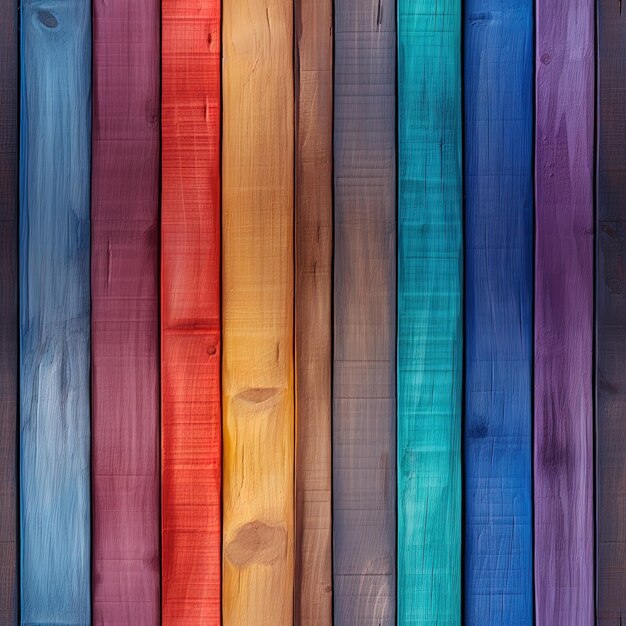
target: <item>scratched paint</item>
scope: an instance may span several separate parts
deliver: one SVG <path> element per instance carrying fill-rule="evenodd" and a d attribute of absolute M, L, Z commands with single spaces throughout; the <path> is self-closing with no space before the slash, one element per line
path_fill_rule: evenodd
<path fill-rule="evenodd" d="M 21 417 L 20 459 L 21 517 L 21 624 L 90 624 L 90 524 L 89 463 L 90 429 L 89 367 L 90 286 L 89 269 L 90 243 L 89 196 L 90 180 L 91 64 L 91 22 L 89 1 L 49 0 L 45 2 L 26 0 L 21 7 L 21 69 L 20 204 L 20 327 Z"/>
<path fill-rule="evenodd" d="M 465 37 L 465 270 L 466 274 L 465 321 L 466 355 L 465 363 L 464 490 L 465 529 L 464 602 L 466 626 L 533 626 L 531 424 L 533 192 L 532 160 L 533 132 L 533 1 L 467 0 L 464 13 Z"/>

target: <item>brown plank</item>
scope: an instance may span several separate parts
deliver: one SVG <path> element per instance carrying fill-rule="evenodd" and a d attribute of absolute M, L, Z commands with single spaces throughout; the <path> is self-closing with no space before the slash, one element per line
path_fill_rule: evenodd
<path fill-rule="evenodd" d="M 335 208 L 334 287 L 333 458 L 334 616 L 337 624 L 388 626 L 395 623 L 396 465 L 395 433 L 396 411 L 395 386 L 396 261 L 395 150 L 395 61 L 396 57 L 395 2 L 383 0 L 335 0 L 334 161 Z"/>
<path fill-rule="evenodd" d="M 0 24 L 0 624 L 7 626 L 17 622 L 17 491 L 16 455 L 18 350 L 17 289 L 18 156 L 19 51 L 18 44 L 18 3 L 13 0 L 3 0 Z"/>
<path fill-rule="evenodd" d="M 296 292 L 295 315 L 296 339 L 296 467 L 295 471 L 296 509 L 295 622 L 301 626 L 331 626 L 332 619 L 331 425 L 332 285 L 332 0 L 295 0 L 296 51 L 295 84 L 296 128 L 296 201 L 295 216 L 296 258 Z"/>

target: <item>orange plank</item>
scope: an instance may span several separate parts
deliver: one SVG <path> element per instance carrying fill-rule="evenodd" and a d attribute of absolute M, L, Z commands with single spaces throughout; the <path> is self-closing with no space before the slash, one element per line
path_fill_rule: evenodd
<path fill-rule="evenodd" d="M 224 44 L 223 241 L 223 317 L 224 497 L 223 614 L 225 626 L 290 626 L 293 621 L 294 542 L 294 462 L 293 227 L 294 193 L 293 18 L 293 0 L 224 0 Z"/>
<path fill-rule="evenodd" d="M 162 175 L 161 264 L 162 484 L 162 618 L 164 626 L 197 624 L 220 626 L 221 466 L 220 359 L 220 4 L 219 0 L 162 0 Z"/>

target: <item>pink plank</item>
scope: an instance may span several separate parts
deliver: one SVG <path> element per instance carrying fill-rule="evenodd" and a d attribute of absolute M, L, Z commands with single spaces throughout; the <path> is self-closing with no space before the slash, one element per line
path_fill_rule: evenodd
<path fill-rule="evenodd" d="M 536 100 L 536 224 L 535 343 L 535 430 L 534 438 L 535 516 L 535 574 L 536 626 L 592 626 L 593 620 L 592 430 L 593 214 L 593 103 L 594 83 L 593 0 L 537 0 Z"/>
<path fill-rule="evenodd" d="M 93 624 L 156 626 L 160 620 L 159 491 L 158 274 L 159 80 L 159 0 L 121 0 L 93 3 L 93 89 L 92 242 L 92 371 L 93 571 Z"/>

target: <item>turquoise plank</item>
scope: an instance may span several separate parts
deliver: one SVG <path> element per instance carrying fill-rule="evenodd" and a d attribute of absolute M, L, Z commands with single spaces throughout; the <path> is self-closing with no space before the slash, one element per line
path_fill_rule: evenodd
<path fill-rule="evenodd" d="M 86 625 L 90 623 L 89 364 L 90 288 L 89 270 L 90 240 L 89 198 L 90 180 L 91 61 L 90 4 L 87 0 L 24 1 L 21 7 L 21 48 L 20 263 L 21 476 L 21 622 L 25 625 Z"/>
<path fill-rule="evenodd" d="M 531 388 L 533 328 L 532 324 L 533 246 L 533 0 L 466 0 L 464 21 L 465 181 L 465 331 L 466 342 L 464 456 L 464 507 L 465 515 L 464 604 L 465 626 L 533 626 L 532 519 L 532 421 Z"/>
<path fill-rule="evenodd" d="M 455 626 L 461 623 L 461 412 L 462 390 L 462 249 L 461 24 L 461 0 L 398 0 L 399 193 L 398 268 L 398 625 Z"/>

